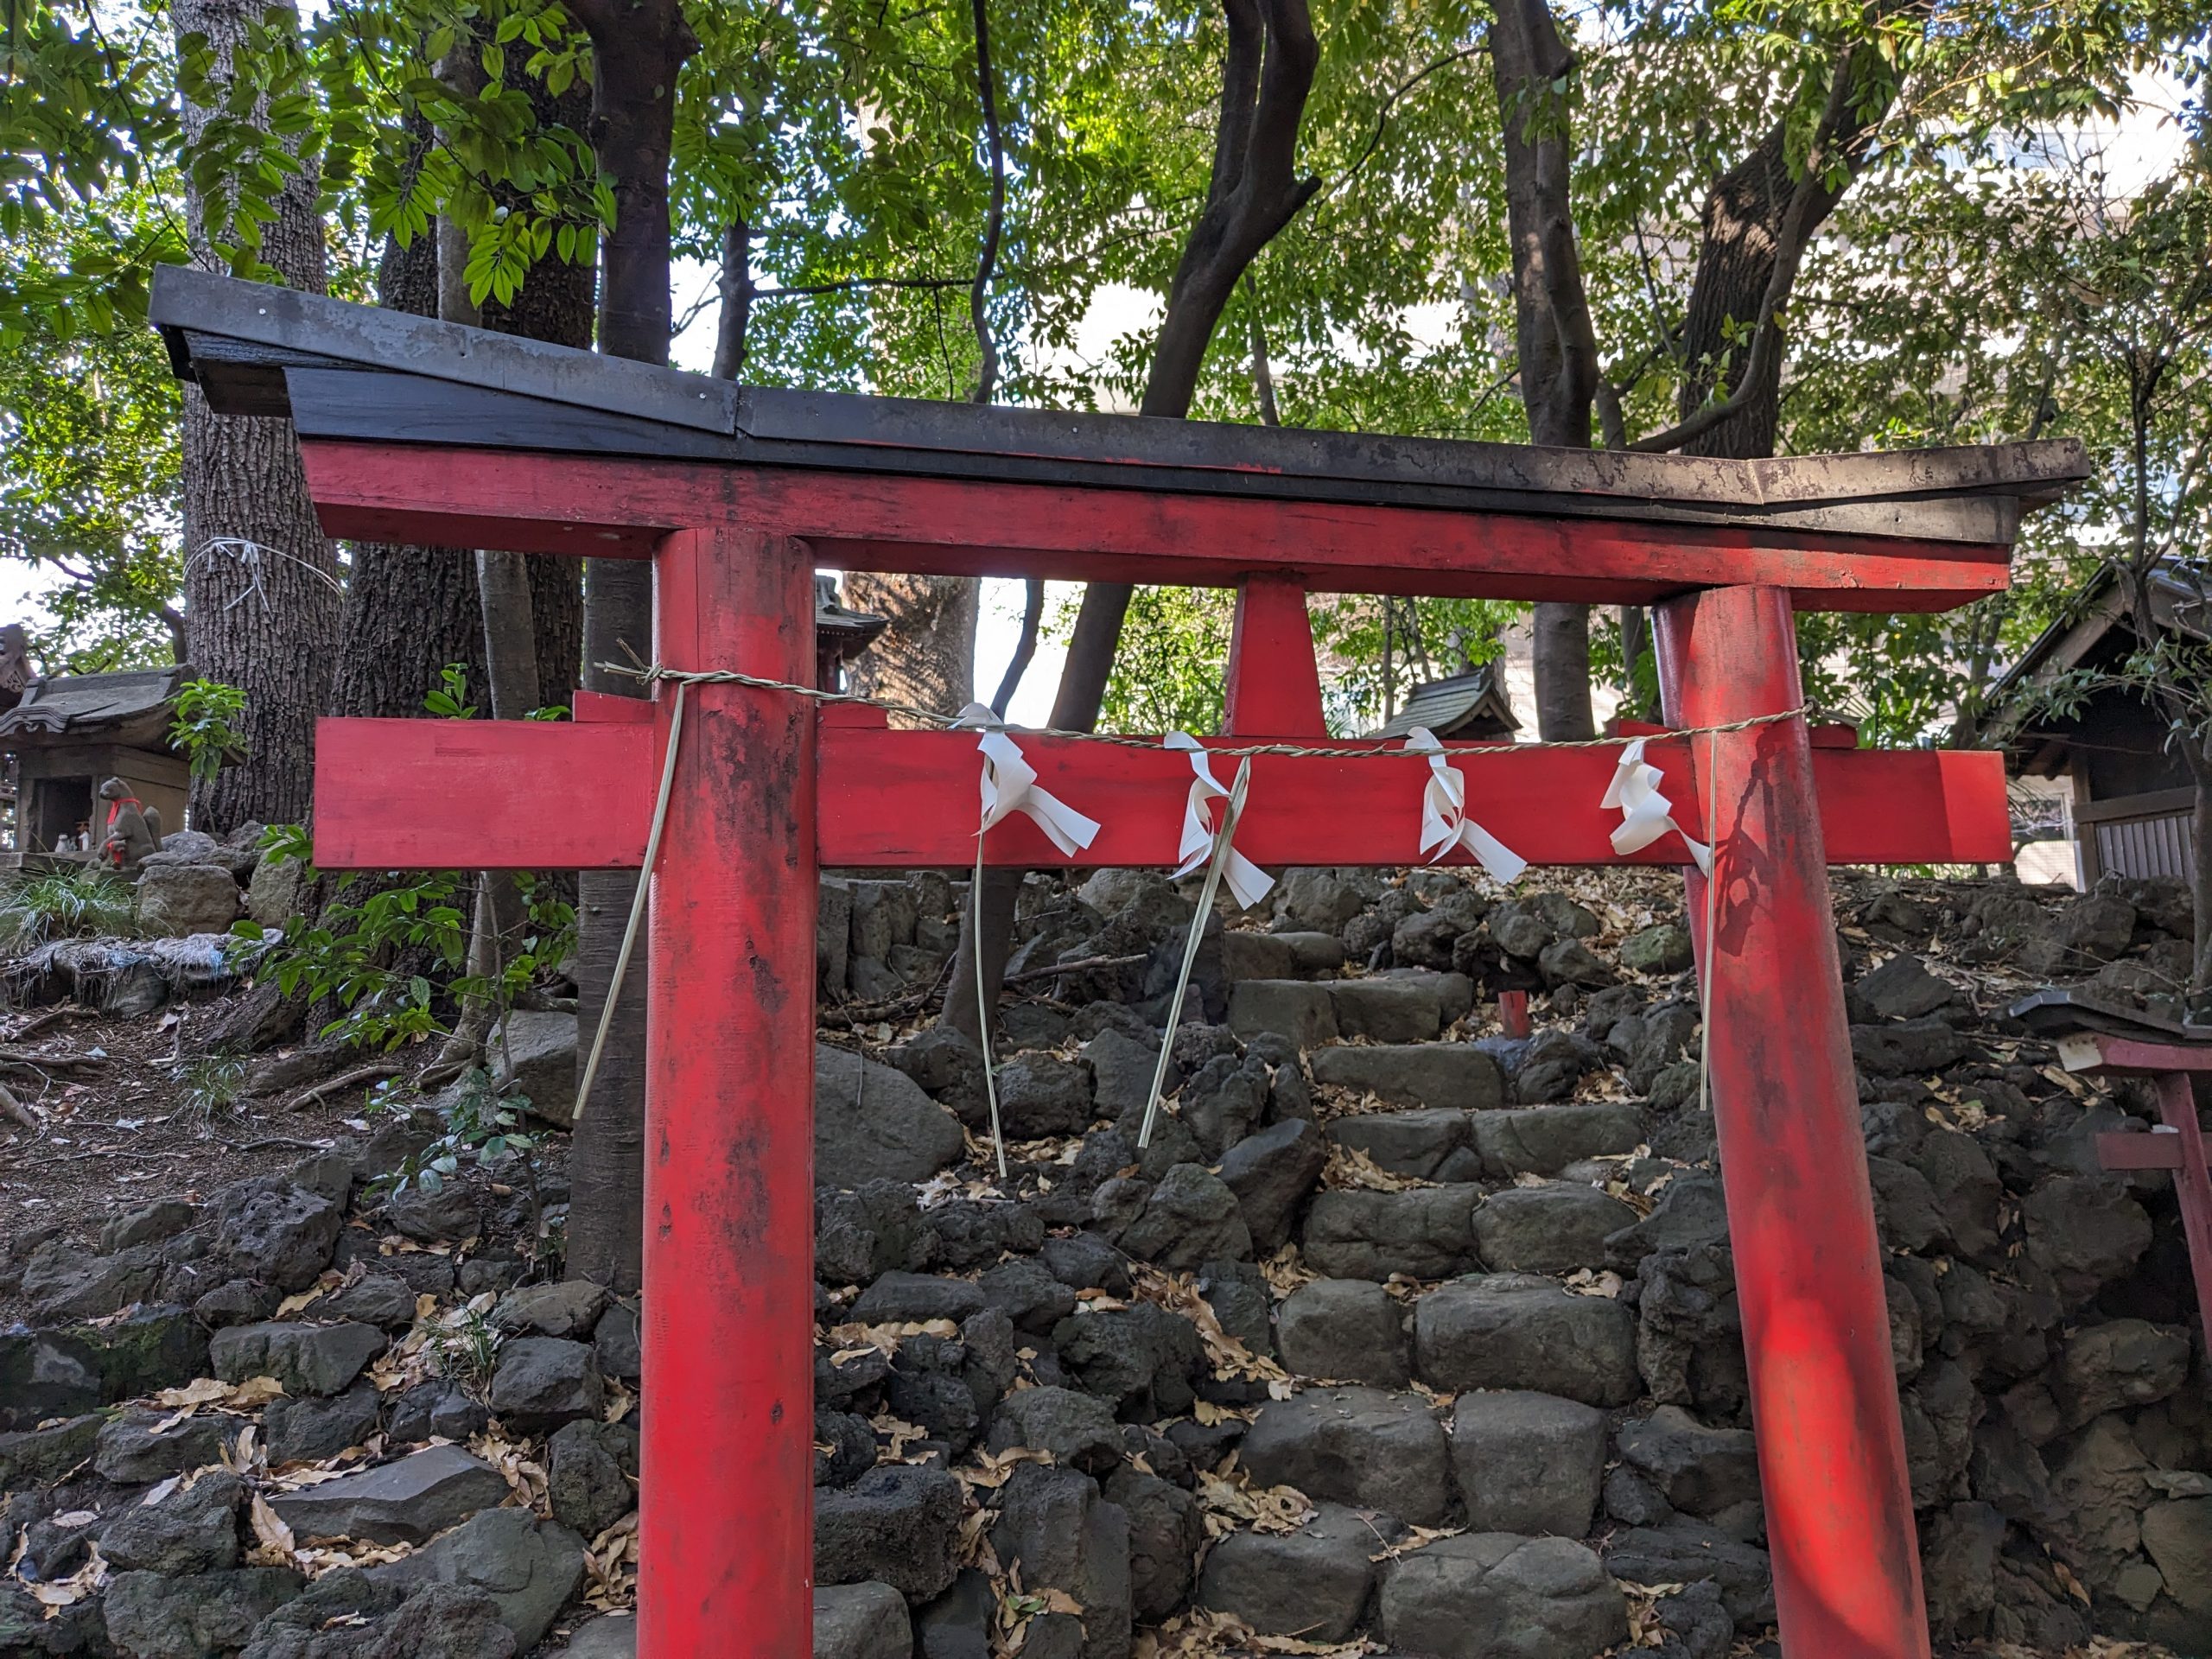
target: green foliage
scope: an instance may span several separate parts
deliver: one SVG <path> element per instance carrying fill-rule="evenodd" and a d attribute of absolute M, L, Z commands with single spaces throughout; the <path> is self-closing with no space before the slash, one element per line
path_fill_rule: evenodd
<path fill-rule="evenodd" d="M 243 690 L 208 679 L 196 679 L 181 683 L 173 700 L 173 717 L 169 734 L 172 744 L 188 755 L 191 776 L 196 779 L 213 779 L 226 763 L 243 759 L 250 747 L 237 726 L 245 711 L 246 698 Z"/>
<path fill-rule="evenodd" d="M 0 557 L 27 563 L 48 582 L 38 601 L 53 624 L 33 629 L 32 658 L 48 672 L 81 672 L 163 664 L 181 655 L 181 618 L 173 603 L 182 577 L 179 543 L 179 392 L 158 338 L 130 315 L 118 275 L 94 283 L 79 280 L 89 267 L 139 249 L 152 257 L 172 257 L 181 240 L 169 206 L 151 185 L 49 212 L 19 237 L 0 236 Z M 12 315 L 5 309 L 9 294 L 22 302 Z"/>
<path fill-rule="evenodd" d="M 435 1108 L 441 1121 L 441 1132 L 429 1145 L 406 1160 L 391 1178 L 388 1190 L 396 1193 L 412 1187 L 432 1193 L 441 1190 L 445 1180 L 457 1175 L 464 1161 L 495 1167 L 512 1159 L 525 1159 L 536 1148 L 537 1137 L 519 1128 L 522 1115 L 531 1104 L 526 1096 L 498 1094 L 488 1072 L 479 1067 L 466 1073 L 447 1103 Z M 416 1109 L 392 1105 L 386 1109 L 410 1112 Z"/>
<path fill-rule="evenodd" d="M 0 880 L 0 955 L 19 956 L 57 938 L 128 936 L 135 932 L 136 899 L 132 885 L 111 871 L 90 865 L 48 872 L 16 874 Z"/>
<path fill-rule="evenodd" d="M 241 1096 L 250 1065 L 246 1057 L 219 1051 L 182 1061 L 176 1069 L 179 1111 L 206 1128 L 218 1114 L 229 1110 Z"/>
<path fill-rule="evenodd" d="M 441 685 L 426 695 L 423 706 L 429 713 L 444 718 L 465 720 L 474 717 L 479 707 L 467 700 L 469 694 L 465 664 L 448 664 L 441 671 Z"/>

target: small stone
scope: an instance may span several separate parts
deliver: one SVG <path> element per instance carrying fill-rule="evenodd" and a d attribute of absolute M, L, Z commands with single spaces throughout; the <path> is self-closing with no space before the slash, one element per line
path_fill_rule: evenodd
<path fill-rule="evenodd" d="M 217 1471 L 169 1492 L 158 1503 L 126 1506 L 100 1533 L 101 1554 L 118 1569 L 179 1575 L 219 1572 L 235 1567 L 240 1556 L 235 1517 L 246 1493 L 243 1483 L 228 1471 Z"/>
<path fill-rule="evenodd" d="M 493 1309 L 489 1322 L 502 1332 L 530 1333 L 547 1337 L 584 1339 L 591 1333 L 611 1300 L 604 1287 L 586 1281 L 574 1280 L 557 1283 L 525 1286 L 509 1293 Z"/>
<path fill-rule="evenodd" d="M 2064 1338 L 2052 1379 L 2052 1390 L 2063 1410 L 2064 1428 L 2075 1429 L 2110 1409 L 2149 1405 L 2173 1395 L 2182 1385 L 2189 1370 L 2191 1342 L 2181 1327 L 2156 1325 L 2138 1319 L 2120 1319 L 2074 1331 Z"/>
<path fill-rule="evenodd" d="M 2144 1548 L 2163 1576 L 2166 1592 L 2192 1619 L 2212 1622 L 2212 1497 L 2197 1497 L 2153 1503 L 2143 1512 L 2140 1530 Z"/>
<path fill-rule="evenodd" d="M 1076 1305 L 1075 1290 L 1053 1275 L 1044 1263 L 1030 1258 L 1017 1258 L 985 1271 L 976 1282 L 988 1306 L 1001 1310 L 1019 1330 L 1047 1335 L 1058 1320 L 1072 1313 Z"/>
<path fill-rule="evenodd" d="M 245 1567 L 179 1578 L 152 1572 L 126 1572 L 115 1576 L 101 1605 L 108 1638 L 134 1659 L 207 1659 L 207 1656 L 232 1652 L 245 1646 L 261 1620 L 300 1593 L 304 1580 L 290 1568 Z"/>
<path fill-rule="evenodd" d="M 1538 957 L 1538 970 L 1546 985 L 1554 988 L 1569 985 L 1591 989 L 1603 988 L 1618 982 L 1619 975 L 1580 939 L 1567 938 L 1554 941 L 1542 949 Z"/>
<path fill-rule="evenodd" d="M 594 1360 L 590 1344 L 558 1338 L 533 1337 L 512 1338 L 501 1347 L 489 1395 L 490 1409 L 506 1427 L 522 1433 L 543 1433 L 579 1418 L 597 1418 L 603 1401 L 603 1382 Z"/>
<path fill-rule="evenodd" d="M 602 1375 L 634 1383 L 643 1376 L 638 1308 L 632 1304 L 617 1303 L 610 1306 L 598 1322 L 594 1333 L 594 1357 Z"/>
<path fill-rule="evenodd" d="M 572 1122 L 578 1071 L 579 1018 L 573 1013 L 517 1009 L 505 1014 L 486 1039 L 486 1052 L 493 1058 L 493 1088 L 501 1097 L 523 1099 L 532 1115 L 564 1128 Z"/>
<path fill-rule="evenodd" d="M 977 1283 L 963 1279 L 899 1272 L 885 1273 L 855 1301 L 849 1312 L 849 1321 L 861 1324 L 917 1323 L 944 1319 L 957 1323 L 988 1306 L 986 1294 Z"/>
<path fill-rule="evenodd" d="M 875 1179 L 912 1183 L 926 1180 L 957 1160 L 965 1147 L 959 1121 L 900 1071 L 819 1044 L 816 1051 L 816 1180 L 820 1185 L 852 1189 Z"/>
<path fill-rule="evenodd" d="M 1393 1395 L 1364 1387 L 1312 1389 L 1262 1407 L 1242 1444 L 1242 1466 L 1261 1485 L 1288 1484 L 1314 1499 L 1386 1511 L 1415 1525 L 1440 1525 L 1451 1501 L 1445 1433 L 1419 1395 Z"/>
<path fill-rule="evenodd" d="M 378 1656 L 404 1655 L 410 1659 L 511 1659 L 518 1649 L 513 1633 L 503 1625 L 501 1604 L 483 1588 L 473 1584 L 432 1584 L 416 1590 L 379 1628 Z"/>
<path fill-rule="evenodd" d="M 1874 1077 L 1923 1076 L 1941 1071 L 1967 1057 L 1969 1046 L 1953 1027 L 1933 1018 L 1894 1024 L 1852 1026 L 1850 1038 L 1854 1059 L 1860 1071 Z"/>
<path fill-rule="evenodd" d="M 1664 976 L 1677 974 L 1690 967 L 1694 959 L 1693 943 L 1687 929 L 1675 923 L 1657 923 L 1643 928 L 1624 938 L 1618 952 L 1623 967 L 1643 975 Z"/>
<path fill-rule="evenodd" d="M 994 1416 L 988 1445 L 993 1452 L 1021 1447 L 1050 1452 L 1057 1464 L 1099 1476 L 1109 1472 L 1122 1461 L 1121 1430 L 1107 1404 L 1092 1395 L 1062 1388 L 1047 1386 L 1018 1390 L 1002 1401 Z"/>
<path fill-rule="evenodd" d="M 1618 1437 L 1622 1460 L 1644 1475 L 1675 1509 L 1708 1517 L 1740 1503 L 1758 1502 L 1760 1489 L 1756 1445 L 1751 1431 L 1707 1427 L 1676 1405 L 1658 1407 L 1649 1417 L 1624 1423 Z"/>
<path fill-rule="evenodd" d="M 1643 1118 L 1632 1103 L 1623 1102 L 1585 1102 L 1481 1111 L 1472 1115 L 1468 1124 L 1471 1142 L 1480 1157 L 1484 1175 L 1491 1179 L 1509 1179 L 1523 1173 L 1554 1176 L 1574 1163 L 1596 1156 L 1632 1152 L 1643 1140 Z"/>
<path fill-rule="evenodd" d="M 1288 1241 L 1299 1211 L 1318 1180 L 1328 1158 L 1325 1137 L 1313 1122 L 1294 1116 L 1242 1139 L 1224 1155 L 1217 1171 L 1221 1180 L 1235 1196 L 1255 1250 L 1269 1255 Z"/>
<path fill-rule="evenodd" d="M 882 1580 L 911 1599 L 925 1600 L 944 1592 L 957 1575 L 959 1522 L 966 1502 L 960 1482 L 944 1470 L 906 1465 L 881 1465 L 866 1472 L 849 1488 L 817 1491 L 815 1501 L 814 1561 L 817 1583 L 829 1585 Z"/>
<path fill-rule="evenodd" d="M 1120 1235 L 1120 1248 L 1138 1260 L 1153 1262 L 1170 1271 L 1190 1271 L 1210 1259 L 1249 1259 L 1253 1254 L 1253 1239 L 1241 1216 L 1236 1195 L 1222 1179 L 1196 1163 L 1185 1163 L 1172 1167 L 1152 1192 L 1141 1215 Z"/>
<path fill-rule="evenodd" d="M 1641 1389 L 1636 1358 L 1636 1321 L 1630 1310 L 1609 1297 L 1574 1295 L 1547 1280 L 1522 1274 L 1497 1274 L 1461 1279 L 1422 1296 L 1415 1309 L 1416 1371 L 1438 1390 L 1527 1388 L 1605 1408 L 1633 1401 Z"/>
<path fill-rule="evenodd" d="M 1381 1542 L 1377 1528 L 1351 1509 L 1324 1503 L 1305 1525 L 1289 1535 L 1240 1530 L 1217 1541 L 1206 1557 L 1196 1598 L 1199 1606 L 1233 1616 L 1262 1635 L 1288 1636 L 1315 1643 L 1347 1640 L 1357 1627 L 1377 1573 L 1372 1558 Z"/>
<path fill-rule="evenodd" d="M 1644 1584 L 1715 1582 L 1729 1614 L 1740 1629 L 1756 1633 L 1776 1619 L 1772 1579 L 1767 1552 L 1707 1525 L 1683 1521 L 1663 1527 L 1631 1529 L 1615 1535 L 1606 1546 L 1605 1567 L 1617 1579 Z"/>
<path fill-rule="evenodd" d="M 636 1659 L 638 1620 L 632 1614 L 611 1613 L 588 1619 L 575 1628 L 558 1659 Z M 822 1592 L 817 1590 L 817 1605 Z"/>
<path fill-rule="evenodd" d="M 1457 1109 L 1441 1109 L 1356 1114 L 1331 1120 L 1327 1131 L 1332 1141 L 1365 1155 L 1382 1170 L 1425 1180 L 1460 1180 L 1479 1172 L 1479 1164 L 1468 1151 L 1470 1134 L 1469 1113 Z"/>
<path fill-rule="evenodd" d="M 93 1454 L 105 1421 L 97 1414 L 89 1414 L 0 1435 L 0 1491 L 21 1485 L 53 1482 Z"/>
<path fill-rule="evenodd" d="M 556 1522 L 539 1522 L 526 1508 L 489 1508 L 402 1559 L 370 1569 L 371 1580 L 410 1591 L 434 1583 L 482 1590 L 495 1602 L 500 1621 L 514 1637 L 518 1650 L 528 1650 L 543 1638 L 583 1578 L 585 1553 L 582 1541 Z"/>
<path fill-rule="evenodd" d="M 475 1513 L 502 1503 L 509 1491 L 504 1476 L 457 1445 L 432 1446 L 375 1468 L 272 1497 L 270 1504 L 303 1543 L 323 1539 L 349 1539 L 381 1543 L 421 1543 Z"/>
<path fill-rule="evenodd" d="M 237 880 L 226 868 L 213 864 L 150 864 L 141 873 L 137 889 L 138 929 L 146 937 L 175 937 L 226 933 L 241 912 L 241 895 Z"/>
<path fill-rule="evenodd" d="M 1397 1192 L 1357 1190 L 1322 1192 L 1312 1202 L 1305 1231 L 1304 1255 L 1308 1266 L 1326 1276 L 1387 1281 L 1395 1273 L 1419 1279 L 1436 1279 L 1466 1271 L 1478 1264 L 1472 1216 L 1480 1189 L 1471 1185 L 1453 1185 Z"/>
<path fill-rule="evenodd" d="M 858 1584 L 818 1587 L 813 1591 L 813 1653 L 816 1659 L 912 1659 L 913 1638 L 905 1598 L 889 1585 L 871 1581 Z"/>
<path fill-rule="evenodd" d="M 98 1429 L 94 1467 L 102 1478 L 124 1485 L 150 1484 L 168 1477 L 220 1462 L 225 1426 L 221 1421 L 191 1416 L 158 1433 L 156 1428 L 175 1416 L 175 1413 L 135 1409 L 120 1414 Z M 4 1456 L 0 1456 L 0 1485 L 8 1484 Z"/>
<path fill-rule="evenodd" d="M 1509 1389 L 1462 1392 L 1454 1403 L 1451 1452 L 1470 1531 L 1580 1537 L 1589 1532 L 1603 1484 L 1608 1426 L 1604 1414 L 1592 1407 L 1550 1395 Z"/>
<path fill-rule="evenodd" d="M 1243 980 L 1231 987 L 1227 1022 L 1236 1036 L 1247 1039 L 1268 1033 L 1280 1033 L 1302 1050 L 1314 1049 L 1338 1037 L 1335 1008 L 1329 985 L 1299 980 Z"/>
<path fill-rule="evenodd" d="M 407 1238 L 427 1243 L 463 1242 L 481 1234 L 483 1222 L 474 1198 L 465 1186 L 447 1181 L 432 1191 L 416 1184 L 385 1200 L 383 1217 L 391 1228 Z"/>
<path fill-rule="evenodd" d="M 1387 1389 L 1404 1389 L 1410 1378 L 1402 1307 L 1377 1283 L 1356 1280 L 1316 1279 L 1300 1287 L 1282 1302 L 1277 1314 L 1276 1344 L 1282 1364 L 1295 1374 L 1316 1379 Z"/>
<path fill-rule="evenodd" d="M 270 1464 L 277 1466 L 297 1461 L 321 1461 L 356 1446 L 365 1445 L 377 1431 L 380 1412 L 378 1391 L 365 1377 L 328 1399 L 308 1398 L 273 1400 L 264 1410 L 264 1425 Z"/>
<path fill-rule="evenodd" d="M 410 1328 L 416 1313 L 416 1293 L 405 1280 L 394 1274 L 371 1274 L 315 1304 L 315 1311 L 328 1317 L 374 1325 L 389 1332 Z"/>
<path fill-rule="evenodd" d="M 1443 1024 L 1440 991 L 1433 976 L 1379 975 L 1364 978 L 1340 979 L 1327 984 L 1338 1033 L 1345 1038 L 1365 1038 L 1376 1044 L 1425 1044 L 1437 1038 Z"/>
<path fill-rule="evenodd" d="M 1084 1065 L 1045 1054 L 1024 1052 L 1000 1067 L 995 1079 L 1004 1132 L 1010 1140 L 1033 1140 L 1081 1133 L 1091 1122 L 1095 1109 L 1090 1074 Z"/>
<path fill-rule="evenodd" d="M 1060 1651 L 1085 1659 L 1128 1659 L 1134 1618 L 1128 1516 L 1120 1506 L 1105 1500 L 1093 1478 L 1077 1471 L 1024 1464 L 1000 1491 L 1000 1516 L 990 1534 L 991 1547 L 1008 1572 L 1019 1571 L 1025 1589 L 1064 1591 L 1083 1610 L 1081 1615 L 1046 1612 L 1033 1619 L 1024 1651 L 1042 1638 L 1047 1653 Z"/>
<path fill-rule="evenodd" d="M 1606 1238 L 1641 1219 L 1633 1206 L 1595 1187 L 1562 1182 L 1537 1186 L 1508 1188 L 1487 1198 L 1473 1211 L 1473 1230 L 1483 1264 L 1492 1271 L 1562 1274 L 1605 1266 Z"/>
<path fill-rule="evenodd" d="M 433 1378 L 405 1391 L 395 1402 L 387 1427 L 387 1440 L 395 1445 L 418 1442 L 435 1436 L 458 1442 L 467 1442 L 486 1426 L 490 1415 L 484 1407 L 448 1380 Z"/>
<path fill-rule="evenodd" d="M 1929 972 L 1919 957 L 1909 952 L 1898 952 L 1861 977 L 1850 988 L 1847 997 L 1854 1023 L 1920 1020 L 1948 1004 L 1956 995 L 1955 987 Z"/>
<path fill-rule="evenodd" d="M 199 1214 L 193 1205 L 177 1199 L 164 1199 L 125 1214 L 104 1226 L 100 1236 L 100 1251 L 107 1254 L 135 1245 L 163 1242 L 190 1227 Z"/>
<path fill-rule="evenodd" d="M 1383 1639 L 1395 1649 L 1441 1659 L 1583 1659 L 1625 1641 L 1629 1627 L 1624 1597 L 1593 1551 L 1564 1538 L 1526 1538 L 1503 1533 L 1476 1533 L 1438 1541 L 1396 1558 L 1387 1569 L 1379 1601 L 1379 1624 Z"/>
<path fill-rule="evenodd" d="M 236 1383 L 260 1375 L 273 1377 L 292 1395 L 329 1395 L 346 1387 L 387 1344 L 386 1334 L 372 1325 L 349 1323 L 320 1326 L 284 1321 L 230 1327 L 215 1332 L 209 1343 L 209 1362 L 217 1378 Z"/>
<path fill-rule="evenodd" d="M 151 1247 L 136 1246 L 109 1255 L 97 1255 L 67 1239 L 54 1239 L 37 1249 L 22 1271 L 20 1287 L 39 1320 L 56 1323 L 105 1317 L 150 1295 L 160 1274 L 160 1261 Z"/>
<path fill-rule="evenodd" d="M 637 1432 L 625 1424 L 609 1425 L 582 1421 L 566 1424 L 550 1438 L 547 1463 L 548 1499 L 554 1518 L 588 1541 L 637 1507 L 636 1485 L 630 1477 L 637 1466 Z"/>

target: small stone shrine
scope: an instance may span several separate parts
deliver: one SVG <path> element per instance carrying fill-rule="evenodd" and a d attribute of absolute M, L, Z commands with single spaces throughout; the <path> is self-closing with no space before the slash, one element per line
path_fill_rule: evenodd
<path fill-rule="evenodd" d="M 33 678 L 16 707 L 0 715 L 0 745 L 16 761 L 19 801 L 9 863 L 39 855 L 89 861 L 101 856 L 111 806 L 128 804 L 149 824 L 176 828 L 184 823 L 189 767 L 170 746 L 171 703 L 180 685 L 194 674 L 188 665 L 162 669 Z M 113 779 L 120 786 L 111 798 L 102 798 L 102 787 Z"/>

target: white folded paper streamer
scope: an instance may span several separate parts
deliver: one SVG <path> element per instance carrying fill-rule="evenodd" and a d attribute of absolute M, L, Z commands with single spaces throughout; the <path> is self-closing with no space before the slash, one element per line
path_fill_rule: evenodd
<path fill-rule="evenodd" d="M 970 702 L 953 721 L 954 728 L 981 730 L 978 747 L 985 760 L 981 779 L 982 814 L 979 836 L 1019 810 L 1032 818 L 1065 857 L 1090 846 L 1103 826 L 1035 785 L 1038 775 L 989 707 Z"/>
<path fill-rule="evenodd" d="M 1444 747 L 1427 728 L 1414 727 L 1407 739 L 1408 751 L 1428 756 L 1432 772 L 1424 787 L 1420 849 L 1433 865 L 1457 847 L 1464 847 L 1495 880 L 1510 885 L 1527 868 L 1527 861 L 1503 844 L 1465 814 L 1466 791 L 1464 772 L 1449 765 Z"/>
<path fill-rule="evenodd" d="M 1624 823 L 1611 833 L 1611 841 L 1617 855 L 1634 854 L 1671 830 L 1681 837 L 1700 872 L 1709 877 L 1712 872 L 1711 848 L 1687 836 L 1671 816 L 1671 802 L 1657 787 L 1663 780 L 1662 771 L 1644 760 L 1645 739 L 1634 740 L 1624 747 L 1600 806 L 1619 810 Z"/>
<path fill-rule="evenodd" d="M 1038 776 L 992 709 L 982 703 L 970 703 L 955 718 L 954 728 L 980 730 L 979 749 L 984 758 L 981 776 L 981 814 L 976 839 L 976 858 L 969 899 L 979 1023 L 992 1135 L 1000 1179 L 1007 1179 L 1007 1170 L 991 1051 L 989 998 L 986 995 L 981 931 L 984 838 L 991 828 L 1019 810 L 1035 822 L 1064 856 L 1071 856 L 1091 843 L 1103 826 L 1035 785 Z"/>
<path fill-rule="evenodd" d="M 1163 737 L 1163 747 L 1188 753 L 1195 775 L 1186 799 L 1185 813 L 1179 849 L 1179 863 L 1172 877 L 1179 880 L 1198 869 L 1217 850 L 1211 804 L 1227 799 L 1231 791 L 1221 785 L 1211 770 L 1210 757 L 1201 745 L 1188 734 L 1176 731 Z M 1230 847 L 1225 849 L 1223 877 L 1240 906 L 1249 908 L 1266 897 L 1274 885 L 1274 879 Z"/>
<path fill-rule="evenodd" d="M 1203 858 L 1206 863 L 1206 874 L 1191 924 L 1178 977 L 1169 1001 L 1161 1039 L 1137 1142 L 1140 1150 L 1149 1147 L 1173 1041 L 1198 953 L 1212 912 L 1217 893 L 1225 877 L 1234 882 L 1232 866 L 1242 859 L 1233 849 L 1233 837 L 1246 803 L 1251 772 L 1251 756 L 1242 757 L 1232 785 L 1221 791 L 1201 751 L 1192 762 L 1201 781 L 1192 786 L 1182 842 L 1187 855 L 1192 822 L 1208 799 L 1200 791 L 1210 785 L 1225 804 L 1217 828 L 1200 827 L 1207 840 L 1196 856 L 1188 856 L 1175 874 L 1187 875 Z M 1254 898 L 1239 899 L 1249 906 L 1272 888 L 1273 880 L 1246 862 Z M 1166 747 L 1198 747 L 1186 734 L 1174 733 L 1164 740 Z"/>

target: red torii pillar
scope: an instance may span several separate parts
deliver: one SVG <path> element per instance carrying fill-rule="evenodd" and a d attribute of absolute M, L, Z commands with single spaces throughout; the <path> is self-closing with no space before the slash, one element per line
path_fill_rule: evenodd
<path fill-rule="evenodd" d="M 792 694 L 726 683 L 693 686 L 653 890 L 645 1213 L 640 1654 L 793 1659 L 810 1650 L 813 933 L 819 866 L 958 868 L 973 861 L 977 760 L 972 734 L 891 731 L 862 709 L 822 709 Z M 1987 861 L 2010 854 L 1999 756 L 1814 749 L 1800 718 L 1717 738 L 1651 740 L 1683 830 L 1720 842 L 1711 1056 L 1781 1619 L 1792 1659 L 1925 1659 L 1928 1642 L 1880 1270 L 1827 902 L 1824 861 Z M 316 857 L 327 868 L 639 867 L 671 705 L 582 696 L 575 724 L 329 720 L 318 728 Z M 632 534 L 618 550 L 655 557 L 658 661 L 804 684 L 812 676 L 811 547 L 802 510 L 853 513 L 850 480 L 811 492 L 700 493 L 693 527 Z M 623 461 L 308 441 L 309 480 L 333 532 L 581 552 L 567 502 L 626 499 Z M 1268 865 L 1414 862 L 1425 760 L 1258 756 L 1238 847 Z M 1800 706 L 1789 593 L 1758 584 L 1713 587 L 1668 602 L 1660 637 L 1670 715 L 1680 724 L 1720 724 Z M 1535 862 L 1611 864 L 1613 816 L 1598 807 L 1616 753 L 1506 746 L 1454 748 L 1475 817 Z M 1179 754 L 1028 736 L 1021 746 L 1044 785 L 1106 824 L 1084 865 L 1173 865 L 1190 771 Z M 1320 694 L 1294 550 L 1251 556 L 1228 681 L 1235 734 L 1314 742 Z M 1016 817 L 988 838 L 992 864 L 1065 866 L 1035 828 Z M 1707 754 L 1717 753 L 1719 821 L 1704 824 Z M 1682 855 L 1670 836 L 1627 861 L 1671 865 Z M 955 485 L 874 482 L 945 503 Z M 1962 581 L 1948 564 L 1923 573 L 1929 588 Z M 1363 572 L 1337 569 L 1329 585 L 1357 589 Z M 988 499 L 957 503 L 987 523 Z"/>

